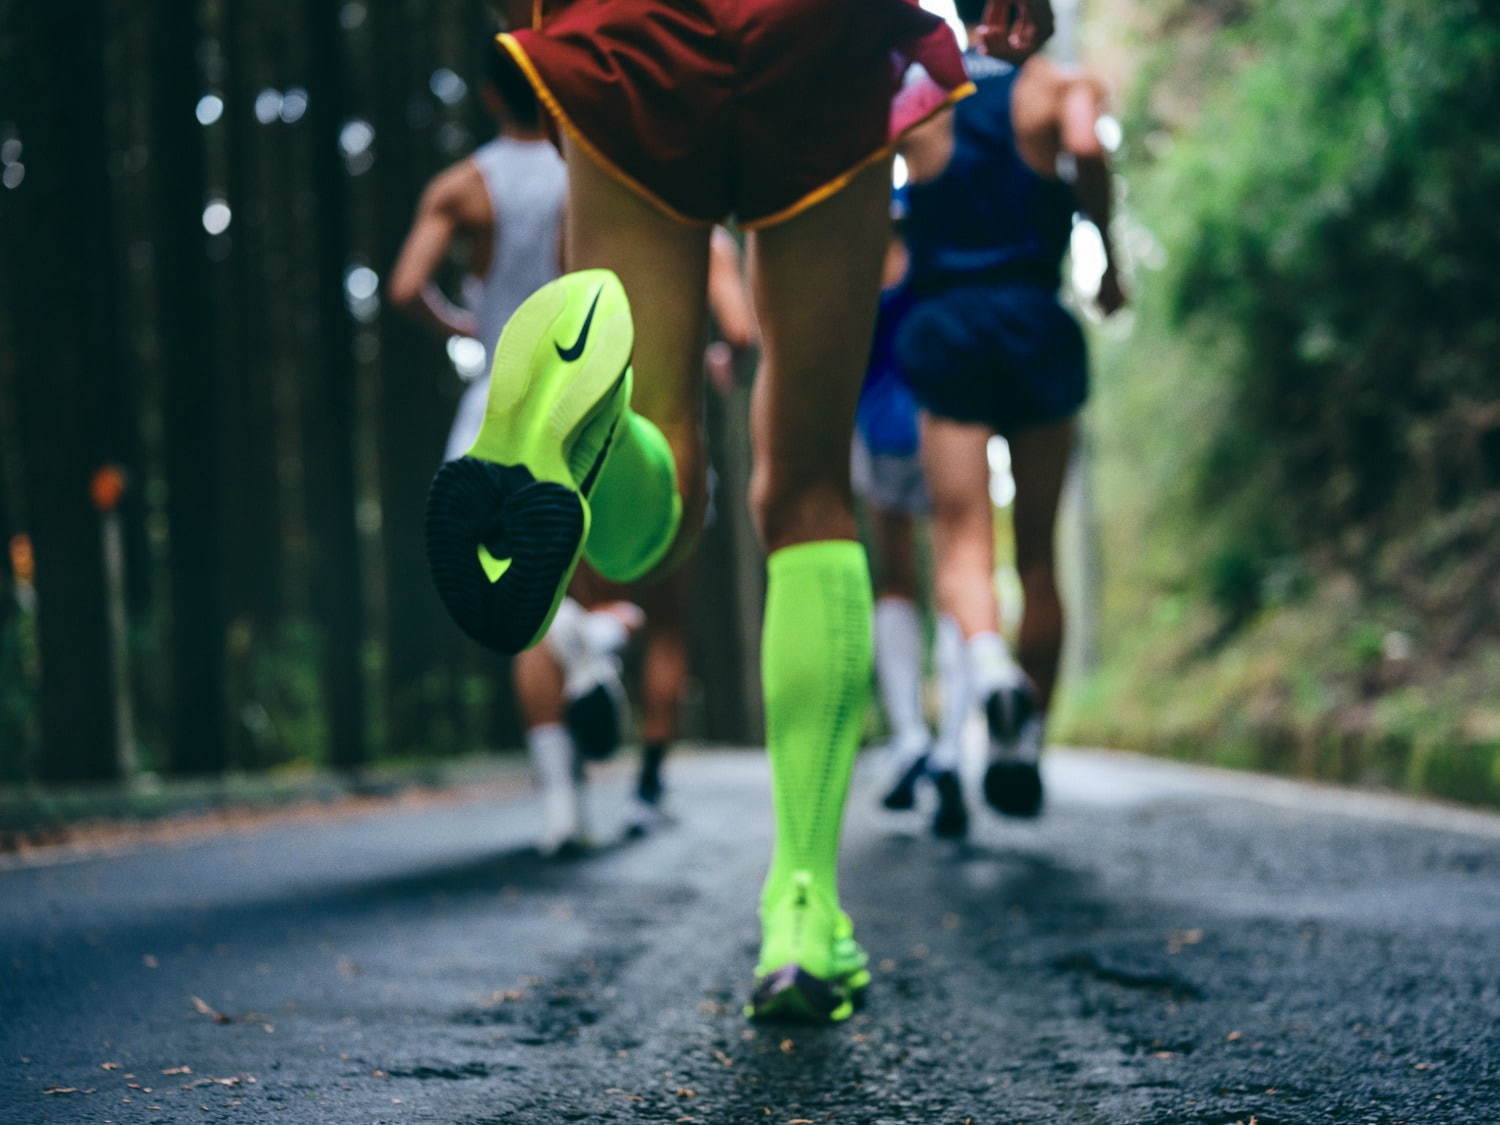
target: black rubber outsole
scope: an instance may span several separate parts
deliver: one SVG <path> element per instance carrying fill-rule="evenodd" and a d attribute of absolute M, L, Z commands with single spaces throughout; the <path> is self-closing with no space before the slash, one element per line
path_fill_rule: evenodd
<path fill-rule="evenodd" d="M 536 481 L 527 469 L 465 457 L 445 463 L 435 475 L 428 495 L 425 528 L 427 558 L 435 586 L 447 610 L 461 629 L 477 642 L 499 653 L 514 654 L 531 645 L 552 613 L 577 560 L 586 522 L 580 494 L 555 483 Z M 498 581 L 491 582 L 477 556 L 481 544 L 497 559 L 512 560 Z"/>
<path fill-rule="evenodd" d="M 1003 815 L 1019 818 L 1034 818 L 1040 814 L 1045 800 L 1039 767 L 1034 763 L 1000 761 L 990 764 L 985 773 L 983 787 L 985 798 L 988 804 Z"/>
<path fill-rule="evenodd" d="M 834 1013 L 848 1001 L 852 1003 L 854 998 L 850 993 L 834 984 L 811 975 L 797 965 L 787 965 L 757 980 L 747 1012 L 750 1018 L 759 1022 L 818 1024 L 835 1022 Z"/>

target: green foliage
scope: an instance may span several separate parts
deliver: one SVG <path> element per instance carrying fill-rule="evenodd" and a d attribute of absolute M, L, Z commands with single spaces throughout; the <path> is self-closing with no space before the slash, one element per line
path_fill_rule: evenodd
<path fill-rule="evenodd" d="M 1121 240 L 1145 264 L 1129 335 L 1101 334 L 1094 426 L 1107 562 L 1101 671 L 1062 700 L 1065 737 L 1345 781 L 1375 782 L 1448 797 L 1500 803 L 1500 718 L 1493 700 L 1500 655 L 1500 226 L 1491 212 L 1500 194 L 1500 24 L 1476 0 L 1155 0 L 1127 123 L 1129 199 Z"/>
<path fill-rule="evenodd" d="M 1198 122 L 1152 174 L 1174 267 L 1167 280 L 1173 323 L 1195 335 L 1233 334 L 1243 359 L 1223 372 L 1234 407 L 1210 448 L 1201 485 L 1210 503 L 1251 488 L 1259 493 L 1258 514 L 1296 544 L 1323 545 L 1342 529 L 1367 524 L 1376 535 L 1431 507 L 1452 507 L 1479 489 L 1500 486 L 1500 394 L 1493 365 L 1500 348 L 1500 228 L 1491 211 L 1500 195 L 1500 23 L 1483 17 L 1476 0 L 1262 0 L 1249 20 L 1217 36 L 1223 68 Z"/>

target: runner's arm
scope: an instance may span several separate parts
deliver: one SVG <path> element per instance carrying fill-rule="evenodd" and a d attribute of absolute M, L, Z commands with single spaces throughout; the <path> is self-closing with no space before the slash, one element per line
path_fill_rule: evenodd
<path fill-rule="evenodd" d="M 399 254 L 387 286 L 387 296 L 392 305 L 439 336 L 461 335 L 472 336 L 477 332 L 472 316 L 449 300 L 432 280 L 461 226 L 453 175 L 450 171 L 436 178 L 424 192 L 411 230 Z"/>
<path fill-rule="evenodd" d="M 1050 0 L 991 0 L 983 12 L 979 35 L 991 53 L 1004 58 L 1004 46 L 1016 51 L 1029 52 L 1039 48 L 1051 38 L 1055 30 L 1055 20 Z"/>
<path fill-rule="evenodd" d="M 1067 83 L 1061 97 L 1060 128 L 1062 146 L 1074 159 L 1077 170 L 1075 188 L 1080 210 L 1097 228 L 1102 240 L 1106 263 L 1097 299 L 1105 315 L 1111 315 L 1123 306 L 1127 299 L 1119 277 L 1111 230 L 1113 211 L 1113 184 L 1108 152 L 1098 136 L 1097 126 L 1104 107 L 1104 91 L 1102 85 L 1092 78 L 1080 78 Z"/>
<path fill-rule="evenodd" d="M 711 237 L 708 284 L 708 303 L 721 338 L 734 349 L 749 348 L 756 340 L 757 328 L 743 274 L 740 250 L 732 235 L 722 227 L 716 227 Z"/>
<path fill-rule="evenodd" d="M 722 227 L 716 227 L 711 235 L 707 299 L 718 334 L 705 351 L 705 366 L 711 382 L 718 391 L 725 394 L 733 387 L 735 379 L 734 355 L 755 343 L 758 330 L 745 284 L 739 247 L 730 233 Z"/>

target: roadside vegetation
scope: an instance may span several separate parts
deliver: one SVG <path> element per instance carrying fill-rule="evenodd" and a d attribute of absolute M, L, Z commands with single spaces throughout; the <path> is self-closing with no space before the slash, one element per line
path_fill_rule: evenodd
<path fill-rule="evenodd" d="M 1126 109 L 1129 244 L 1138 260 L 1136 319 L 1128 336 L 1099 340 L 1094 426 L 1098 496 L 1105 526 L 1104 644 L 1100 671 L 1069 700 L 1065 737 L 1332 779 L 1380 783 L 1445 797 L 1500 805 L 1500 229 L 1492 215 L 1500 190 L 1500 28 L 1473 0 L 1157 0 L 1132 12 L 1139 64 Z"/>

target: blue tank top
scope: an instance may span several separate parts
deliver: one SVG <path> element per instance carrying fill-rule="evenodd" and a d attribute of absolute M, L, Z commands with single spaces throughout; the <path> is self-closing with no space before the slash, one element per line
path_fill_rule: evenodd
<path fill-rule="evenodd" d="M 954 113 L 954 148 L 949 164 L 935 180 L 910 186 L 906 235 L 911 253 L 913 284 L 922 292 L 964 284 L 1024 282 L 1055 290 L 1061 283 L 1061 265 L 1069 240 L 1076 203 L 1069 185 L 1038 175 L 1017 152 L 1012 116 L 1012 96 L 1019 69 L 972 51 L 964 61 L 978 92 L 957 103 Z"/>

